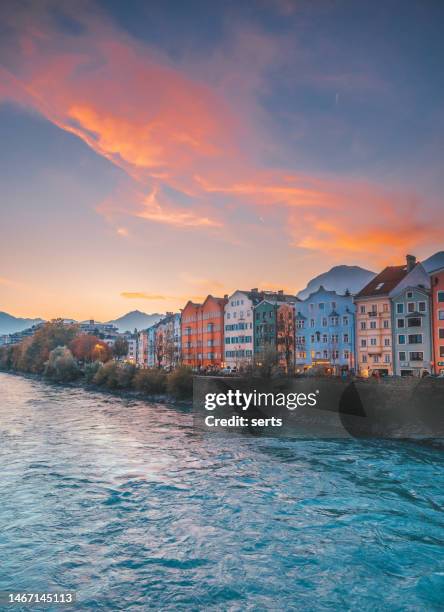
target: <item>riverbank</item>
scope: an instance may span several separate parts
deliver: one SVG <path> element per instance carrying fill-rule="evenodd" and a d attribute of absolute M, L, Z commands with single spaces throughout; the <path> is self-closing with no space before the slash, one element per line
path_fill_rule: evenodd
<path fill-rule="evenodd" d="M 0 373 L 8 374 L 22 378 L 42 382 L 50 386 L 64 388 L 80 388 L 86 391 L 96 392 L 107 395 L 128 399 L 141 400 L 150 403 L 158 403 L 178 407 L 191 409 L 192 405 L 192 400 L 179 399 L 167 394 L 148 394 L 132 389 L 112 389 L 84 381 L 80 379 L 73 381 L 64 382 L 60 381 L 54 381 L 42 375 L 33 373 L 19 372 L 11 370 L 8 371 L 0 370 Z"/>

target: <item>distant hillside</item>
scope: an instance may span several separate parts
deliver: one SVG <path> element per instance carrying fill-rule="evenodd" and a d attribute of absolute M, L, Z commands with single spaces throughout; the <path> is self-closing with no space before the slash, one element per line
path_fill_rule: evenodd
<path fill-rule="evenodd" d="M 39 318 L 35 319 L 25 318 L 21 318 L 15 317 L 9 314 L 4 312 L 0 312 L 0 335 L 3 335 L 15 333 L 31 327 L 36 324 L 42 322 L 43 320 Z"/>
<path fill-rule="evenodd" d="M 440 251 L 431 256 L 425 260 L 421 262 L 427 273 L 429 273 L 436 269 L 444 267 L 444 251 Z"/>
<path fill-rule="evenodd" d="M 107 322 L 117 326 L 120 332 L 131 331 L 135 329 L 141 330 L 151 326 L 161 319 L 163 315 L 157 313 L 151 314 L 144 313 L 140 311 L 136 310 L 128 313 L 114 320 Z"/>
<path fill-rule="evenodd" d="M 374 272 L 362 268 L 358 266 L 339 265 L 332 268 L 327 272 L 321 274 L 313 279 L 308 283 L 306 288 L 298 293 L 299 299 L 304 299 L 317 290 L 321 285 L 328 290 L 334 290 L 341 295 L 348 289 L 353 295 L 359 291 L 375 276 Z"/>

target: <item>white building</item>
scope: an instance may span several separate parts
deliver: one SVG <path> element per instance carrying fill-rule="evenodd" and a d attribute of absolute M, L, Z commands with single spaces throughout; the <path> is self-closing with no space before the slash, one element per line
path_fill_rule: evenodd
<path fill-rule="evenodd" d="M 240 367 L 252 363 L 253 358 L 254 346 L 253 330 L 254 326 L 254 306 L 260 302 L 264 296 L 264 292 L 259 292 L 257 288 L 250 291 L 243 291 L 237 290 L 230 296 L 224 310 L 224 318 L 225 356 L 224 361 L 226 367 Z"/>

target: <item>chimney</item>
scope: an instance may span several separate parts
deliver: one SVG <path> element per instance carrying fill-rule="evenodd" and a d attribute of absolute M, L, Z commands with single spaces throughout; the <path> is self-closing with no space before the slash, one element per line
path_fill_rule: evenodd
<path fill-rule="evenodd" d="M 284 293 L 285 292 L 281 289 L 282 290 L 278 290 L 278 295 L 282 296 Z"/>
<path fill-rule="evenodd" d="M 224 294 L 224 300 L 228 300 L 228 294 Z"/>
<path fill-rule="evenodd" d="M 258 293 L 258 288 L 252 288 L 251 291 L 253 293 Z"/>
<path fill-rule="evenodd" d="M 412 255 L 407 255 L 406 258 L 407 267 L 407 271 L 409 272 L 415 267 L 416 263 L 416 257 Z"/>

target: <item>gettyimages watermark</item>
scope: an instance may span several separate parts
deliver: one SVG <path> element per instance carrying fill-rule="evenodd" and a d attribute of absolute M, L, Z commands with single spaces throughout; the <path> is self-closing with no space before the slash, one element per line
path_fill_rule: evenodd
<path fill-rule="evenodd" d="M 411 438 L 444 439 L 444 381 L 427 380 L 390 380 L 379 383 L 371 381 L 345 381 L 329 379 L 313 379 L 305 378 L 279 379 L 204 377 L 195 377 L 193 400 L 194 424 L 197 430 L 215 433 L 234 433 L 305 438 L 355 438 L 359 437 L 390 438 Z"/>

